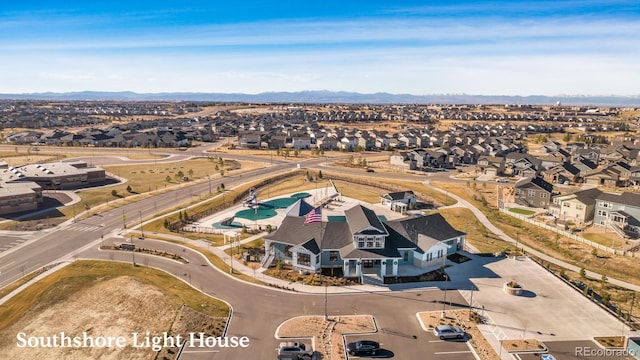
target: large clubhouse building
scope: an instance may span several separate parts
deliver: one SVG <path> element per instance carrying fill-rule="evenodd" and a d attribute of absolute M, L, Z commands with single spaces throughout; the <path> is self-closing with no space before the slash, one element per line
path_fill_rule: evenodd
<path fill-rule="evenodd" d="M 291 264 L 294 270 L 311 273 L 340 269 L 344 277 L 354 278 L 369 274 L 373 274 L 382 278 L 410 274 L 424 273 L 443 267 L 447 256 L 463 248 L 466 234 L 453 228 L 440 214 L 412 217 L 384 222 L 373 210 L 361 205 L 357 205 L 344 211 L 344 216 L 332 216 L 327 220 L 309 222 L 308 213 L 316 210 L 302 199 L 288 209 L 281 225 L 275 232 L 265 237 L 266 266 L 276 261 Z"/>

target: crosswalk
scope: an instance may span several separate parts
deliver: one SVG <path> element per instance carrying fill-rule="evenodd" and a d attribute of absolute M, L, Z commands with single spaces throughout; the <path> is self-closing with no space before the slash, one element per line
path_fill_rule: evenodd
<path fill-rule="evenodd" d="M 99 229 L 103 226 L 91 224 L 76 223 L 71 225 L 64 230 L 83 231 L 94 231 Z"/>
<path fill-rule="evenodd" d="M 10 249 L 11 248 L 23 243 L 27 241 L 27 239 L 16 239 L 12 241 L 12 242 L 4 244 L 0 244 L 0 253 Z"/>

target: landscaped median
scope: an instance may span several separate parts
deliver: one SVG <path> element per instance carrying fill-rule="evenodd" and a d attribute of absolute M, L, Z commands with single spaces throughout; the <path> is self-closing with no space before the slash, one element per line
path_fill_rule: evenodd
<path fill-rule="evenodd" d="M 431 333 L 436 326 L 443 325 L 448 325 L 460 327 L 466 332 L 470 347 L 480 360 L 500 360 L 500 356 L 495 351 L 479 329 L 477 325 L 483 321 L 482 317 L 474 311 L 467 309 L 459 309 L 457 310 L 448 310 L 444 312 L 444 317 L 442 311 L 432 311 L 420 312 L 416 314 L 418 320 L 423 330 Z M 505 352 L 516 353 L 539 352 L 546 352 L 546 347 L 537 340 L 533 339 L 525 339 L 521 340 L 505 340 L 499 341 Z"/>
<path fill-rule="evenodd" d="M 303 316 L 291 318 L 278 326 L 275 336 L 280 339 L 311 339 L 313 350 L 322 354 L 322 358 L 335 360 L 347 358 L 344 337 L 346 335 L 363 334 L 374 333 L 378 331 L 374 318 L 370 315 L 353 315 L 349 316 L 331 316 L 326 318 L 322 316 Z"/>

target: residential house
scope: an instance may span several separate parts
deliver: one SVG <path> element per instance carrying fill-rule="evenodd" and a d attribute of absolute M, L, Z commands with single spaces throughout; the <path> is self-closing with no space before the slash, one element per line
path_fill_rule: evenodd
<path fill-rule="evenodd" d="M 603 192 L 595 187 L 590 189 L 582 190 L 570 194 L 554 196 L 552 202 L 549 207 L 551 213 L 555 218 L 565 222 L 575 222 L 580 225 L 593 221 L 595 210 L 596 200 Z"/>
<path fill-rule="evenodd" d="M 550 202 L 553 189 L 553 185 L 540 177 L 530 177 L 519 180 L 515 185 L 515 201 L 517 204 L 529 207 L 542 208 L 547 208 Z"/>
<path fill-rule="evenodd" d="M 413 170 L 417 169 L 417 163 L 415 159 L 407 152 L 398 152 L 391 155 L 389 162 L 391 167 L 396 169 L 409 170 Z"/>
<path fill-rule="evenodd" d="M 504 171 L 505 161 L 505 157 L 498 157 L 485 155 L 478 158 L 477 165 L 481 173 L 488 175 L 496 176 L 501 175 Z"/>
<path fill-rule="evenodd" d="M 640 232 L 640 194 L 626 192 L 622 193 L 609 193 L 603 192 L 596 200 L 594 220 L 594 225 L 610 228 L 617 232 L 620 236 L 630 235 L 637 237 Z"/>
<path fill-rule="evenodd" d="M 566 184 L 579 182 L 580 178 L 579 176 L 580 172 L 578 168 L 569 163 L 564 163 L 542 171 L 542 173 L 545 180 L 552 183 Z"/>
<path fill-rule="evenodd" d="M 388 207 L 393 211 L 404 213 L 416 205 L 417 198 L 413 191 L 407 190 L 409 191 L 404 191 L 388 193 L 381 196 L 381 204 Z"/>

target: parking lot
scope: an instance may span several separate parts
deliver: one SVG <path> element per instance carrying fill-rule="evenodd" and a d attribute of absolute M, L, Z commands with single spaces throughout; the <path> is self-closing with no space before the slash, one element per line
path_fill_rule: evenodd
<path fill-rule="evenodd" d="M 545 342 L 550 354 L 557 360 L 571 360 L 582 359 L 605 360 L 635 360 L 635 358 L 631 356 L 626 356 L 621 352 L 610 351 L 606 352 L 595 343 L 591 341 L 556 341 L 552 342 Z M 541 359 L 540 354 L 519 354 L 520 359 L 525 360 L 537 360 Z"/>

